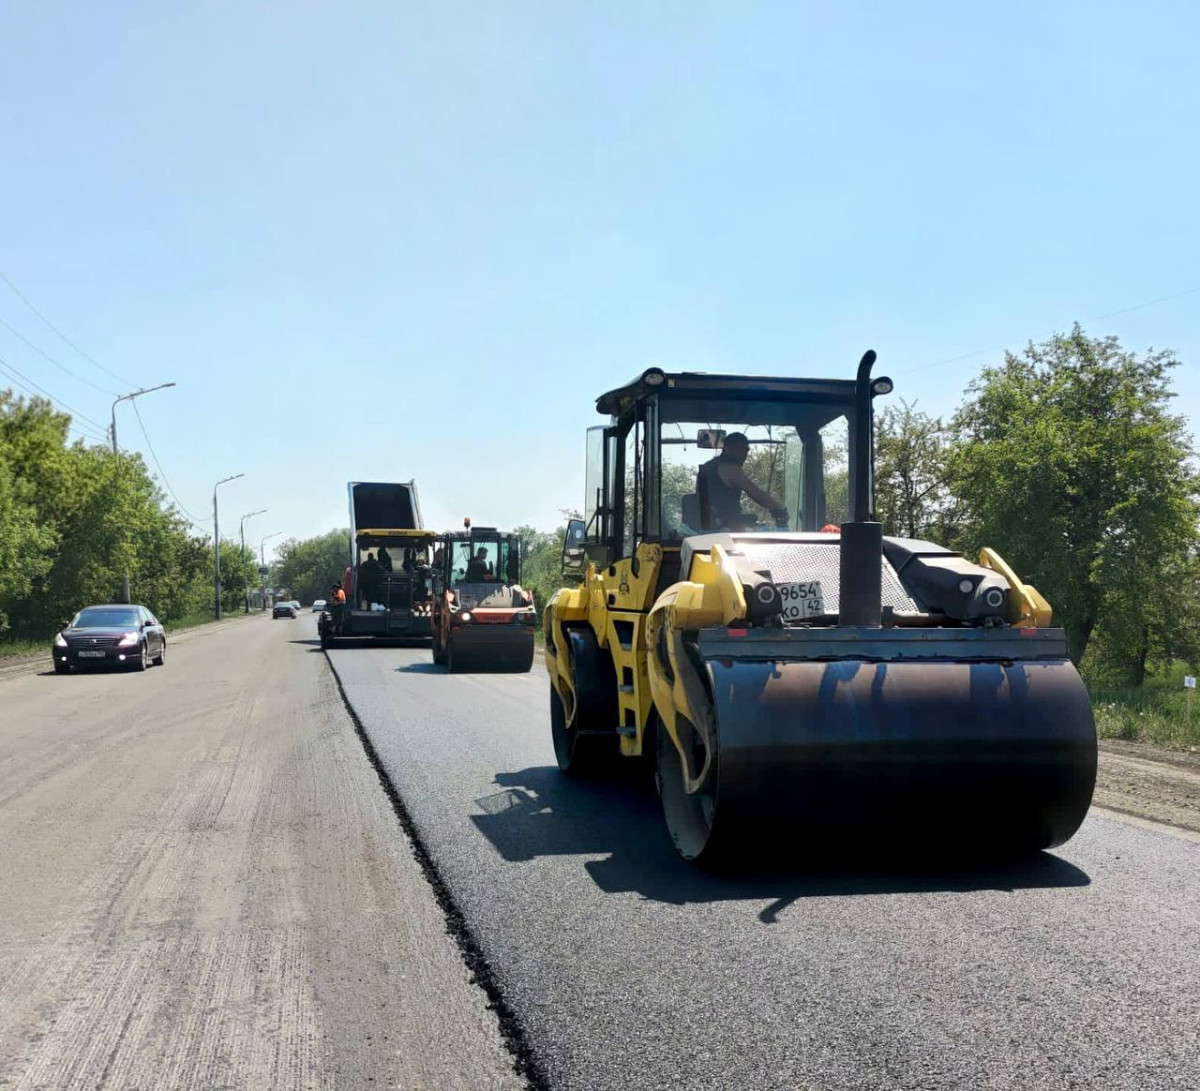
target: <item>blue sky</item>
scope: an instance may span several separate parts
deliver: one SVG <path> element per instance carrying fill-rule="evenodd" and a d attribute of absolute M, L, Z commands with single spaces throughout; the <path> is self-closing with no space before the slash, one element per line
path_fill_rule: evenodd
<path fill-rule="evenodd" d="M 949 413 L 982 364 L 1077 320 L 1138 350 L 1170 346 L 1180 353 L 1177 408 L 1195 425 L 1200 413 L 1200 291 L 1095 322 L 1096 317 L 1200 287 L 1199 7 L 1186 3 L 967 4 L 274 2 L 151 4 L 2 0 L 0 48 L 0 270 L 81 349 L 132 385 L 179 384 L 141 400 L 142 418 L 176 495 L 203 522 L 217 477 L 247 475 L 222 488 L 222 527 L 261 507 L 249 534 L 312 535 L 345 522 L 345 481 L 418 479 L 428 524 L 557 525 L 560 509 L 581 504 L 584 428 L 596 422 L 593 397 L 646 367 L 848 376 L 864 348 L 874 347 L 901 395 L 931 412 Z M 0 283 L 0 317 L 79 379 L 0 328 L 0 357 L 84 415 L 107 423 L 112 392 L 130 389 L 72 351 Z M 119 407 L 121 444 L 146 449 L 132 412 Z"/>

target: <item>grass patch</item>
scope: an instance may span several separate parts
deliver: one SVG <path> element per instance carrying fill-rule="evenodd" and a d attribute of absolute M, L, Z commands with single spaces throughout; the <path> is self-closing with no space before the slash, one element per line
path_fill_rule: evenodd
<path fill-rule="evenodd" d="M 49 652 L 52 638 L 44 640 L 0 640 L 0 659 L 8 658 L 25 657 Z"/>
<path fill-rule="evenodd" d="M 1099 736 L 1103 738 L 1125 740 L 1184 750 L 1200 749 L 1200 695 L 1194 693 L 1190 726 L 1187 717 L 1187 692 L 1183 687 L 1183 676 L 1188 672 L 1184 664 L 1176 663 L 1171 670 L 1156 678 L 1150 679 L 1141 687 L 1132 687 L 1100 678 L 1087 680 Z"/>

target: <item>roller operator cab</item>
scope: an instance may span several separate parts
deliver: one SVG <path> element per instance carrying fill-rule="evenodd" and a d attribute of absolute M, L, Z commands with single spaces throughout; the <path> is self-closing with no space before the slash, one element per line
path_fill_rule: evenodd
<path fill-rule="evenodd" d="M 403 483 L 375 483 L 353 482 L 348 485 L 350 522 L 349 554 L 343 585 L 346 601 L 343 607 L 329 601 L 319 615 L 318 628 L 323 647 L 338 639 L 372 637 L 429 639 L 432 631 L 432 547 L 438 535 L 423 528 L 415 482 Z"/>
<path fill-rule="evenodd" d="M 494 528 L 471 527 L 467 520 L 464 531 L 446 534 L 439 538 L 434 551 L 433 659 L 453 671 L 487 671 L 528 672 L 533 663 L 536 616 L 532 594 L 520 587 L 520 541 L 517 535 L 501 533 Z"/>
<path fill-rule="evenodd" d="M 598 775 L 624 756 L 653 762 L 668 831 L 683 858 L 707 864 L 769 844 L 773 855 L 805 855 L 837 837 L 993 852 L 1037 850 L 1062 843 L 1074 834 L 1090 805 L 1096 770 L 1096 737 L 1089 700 L 1044 599 L 989 549 L 975 562 L 934 543 L 885 537 L 871 514 L 873 401 L 893 384 L 871 374 L 875 355 L 866 354 L 854 379 L 787 379 L 649 371 L 596 402 L 610 422 L 587 433 L 585 518 L 568 526 L 563 568 L 581 581 L 554 594 L 544 616 L 553 740 L 560 769 L 571 775 Z"/>

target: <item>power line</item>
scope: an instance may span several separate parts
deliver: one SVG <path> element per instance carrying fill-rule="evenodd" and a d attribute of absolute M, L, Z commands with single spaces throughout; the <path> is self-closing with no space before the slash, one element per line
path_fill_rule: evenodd
<path fill-rule="evenodd" d="M 73 418 L 69 418 L 67 428 L 69 434 L 74 434 L 76 438 L 94 444 L 103 444 L 105 440 L 93 434 L 82 425 L 76 424 Z M 14 385 L 22 390 L 32 398 L 40 397 L 37 393 L 23 384 L 13 376 L 7 374 L 2 366 L 0 366 L 0 374 L 5 375 Z"/>
<path fill-rule="evenodd" d="M 43 314 L 32 303 L 0 269 L 0 278 L 25 305 L 53 332 L 65 343 L 84 359 L 112 378 L 126 386 L 135 386 L 136 384 L 109 370 L 81 349 L 60 330 Z"/>
<path fill-rule="evenodd" d="M 73 378 L 99 392 L 111 396 L 115 396 L 116 392 L 99 386 L 84 378 L 68 368 L 28 339 L 1 317 L 0 324 L 25 344 L 45 359 Z"/>
<path fill-rule="evenodd" d="M 84 437 L 99 443 L 107 442 L 106 437 L 93 427 L 76 422 L 75 418 L 71 415 L 72 411 L 61 403 L 57 402 L 40 389 L 36 391 L 27 386 L 15 375 L 11 374 L 0 360 L 0 374 L 5 375 L 8 379 L 32 398 L 43 396 L 47 398 L 62 411 L 66 412 L 70 419 L 68 428 L 77 432 Z"/>
<path fill-rule="evenodd" d="M 1200 292 L 1200 285 L 1183 291 L 1112 311 L 1086 319 L 1084 323 L 1092 323 L 1113 317 L 1130 313 L 1156 305 L 1188 296 Z M 1007 350 L 1012 341 L 1005 344 L 978 350 L 895 372 L 901 375 L 910 374 L 937 367 L 945 366 L 978 356 Z"/>
<path fill-rule="evenodd" d="M 35 388 L 37 392 L 48 399 L 62 410 L 70 414 L 78 421 L 86 422 L 96 434 L 98 438 L 103 439 L 106 431 L 104 427 L 97 422 L 79 413 L 66 404 L 52 395 L 42 387 L 2 358 L 0 358 L 0 369 L 4 370 L 14 382 L 32 396 L 37 396 L 30 387 Z M 81 425 L 78 430 L 84 431 Z"/>
<path fill-rule="evenodd" d="M 1106 313 L 1087 320 L 1088 322 L 1092 322 L 1128 313 L 1161 303 L 1170 301 L 1200 292 L 1200 285 L 1183 291 L 1129 307 Z"/>
<path fill-rule="evenodd" d="M 194 515 L 184 506 L 172 488 L 149 438 L 148 433 L 136 404 L 136 400 L 132 400 L 131 404 L 149 452 L 159 473 L 164 485 L 183 515 L 192 526 L 198 529 L 205 529 L 196 519 Z"/>

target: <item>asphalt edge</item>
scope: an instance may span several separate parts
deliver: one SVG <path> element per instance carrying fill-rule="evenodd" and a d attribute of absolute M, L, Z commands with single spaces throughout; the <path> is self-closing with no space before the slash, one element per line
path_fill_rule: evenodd
<path fill-rule="evenodd" d="M 487 1008 L 495 1015 L 503 1044 L 510 1055 L 517 1075 L 524 1079 L 532 1091 L 549 1091 L 551 1084 L 534 1055 L 519 1018 L 507 1002 L 497 979 L 453 894 L 442 877 L 413 819 L 391 779 L 362 721 L 349 698 L 340 676 L 326 650 L 322 652 L 335 681 L 339 694 L 369 761 L 411 846 L 414 857 L 433 893 L 435 900 L 445 919 L 446 931 L 455 943 L 470 975 L 470 982 L 483 990 L 487 999 Z"/>
<path fill-rule="evenodd" d="M 1092 804 L 1089 811 L 1104 819 L 1147 830 L 1188 842 L 1200 843 L 1200 832 L 1147 818 L 1136 813 L 1115 807 Z"/>

